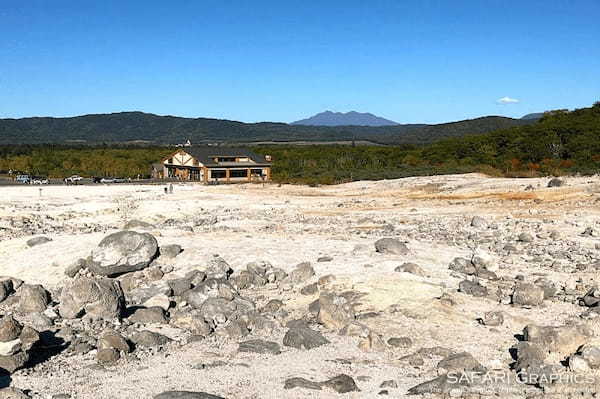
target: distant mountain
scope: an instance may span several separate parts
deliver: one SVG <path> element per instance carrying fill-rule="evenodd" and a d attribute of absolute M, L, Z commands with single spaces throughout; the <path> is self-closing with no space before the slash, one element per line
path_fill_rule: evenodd
<path fill-rule="evenodd" d="M 345 113 L 340 112 L 324 111 L 326 112 L 319 113 L 309 118 L 300 120 L 292 123 L 292 125 L 326 126 L 371 126 L 375 127 L 382 126 L 389 126 L 398 125 L 398 123 L 369 113 L 361 113 L 353 111 Z"/>
<path fill-rule="evenodd" d="M 543 117 L 544 113 L 542 112 L 538 113 L 531 113 L 524 116 L 519 119 L 526 120 L 535 120 L 540 119 Z"/>
<path fill-rule="evenodd" d="M 457 137 L 488 132 L 536 122 L 536 120 L 524 120 L 493 116 L 435 125 L 413 124 L 386 126 L 309 126 L 270 122 L 250 123 L 204 118 L 186 118 L 171 116 L 163 116 L 139 112 L 122 112 L 109 114 L 97 114 L 63 118 L 41 117 L 14 119 L 0 119 L 0 144 L 45 144 L 49 143 L 85 145 L 102 144 L 139 144 L 158 145 L 182 143 L 189 139 L 193 144 L 214 143 L 246 143 L 270 141 L 282 142 L 301 141 L 335 141 L 364 140 L 385 144 L 423 144 L 450 137 Z"/>

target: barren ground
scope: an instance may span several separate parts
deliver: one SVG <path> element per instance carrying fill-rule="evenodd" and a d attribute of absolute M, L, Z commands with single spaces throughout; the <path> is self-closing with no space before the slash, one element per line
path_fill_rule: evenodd
<path fill-rule="evenodd" d="M 412 366 L 400 359 L 422 348 L 441 346 L 456 351 L 468 351 L 488 369 L 507 369 L 512 361 L 509 350 L 526 324 L 560 325 L 578 317 L 585 308 L 560 299 L 547 300 L 542 307 L 529 308 L 503 304 L 492 298 L 477 298 L 457 292 L 458 283 L 465 278 L 447 268 L 453 258 L 482 254 L 491 259 L 498 275 L 512 281 L 517 274 L 532 282 L 543 275 L 562 289 L 584 291 L 599 278 L 595 269 L 575 270 L 575 263 L 592 264 L 598 260 L 598 237 L 581 234 L 588 226 L 600 231 L 600 177 L 566 177 L 564 187 L 546 188 L 548 179 L 501 179 L 469 174 L 354 183 L 325 187 L 254 185 L 209 186 L 189 184 L 175 185 L 173 195 L 164 195 L 163 186 L 62 186 L 36 187 L 4 187 L 0 189 L 0 273 L 57 290 L 65 279 L 64 269 L 90 252 L 106 234 L 121 228 L 126 220 L 136 219 L 151 223 L 160 245 L 179 244 L 185 250 L 173 260 L 173 276 L 185 274 L 218 253 L 238 272 L 250 261 L 264 260 L 289 271 L 300 262 L 311 261 L 317 277 L 334 274 L 339 291 L 352 290 L 363 294 L 357 309 L 360 321 L 387 340 L 392 337 L 410 337 L 414 344 L 408 349 L 389 348 L 382 352 L 364 352 L 357 347 L 358 339 L 322 331 L 332 344 L 308 351 L 283 346 L 281 355 L 261 355 L 237 352 L 237 342 L 222 338 L 179 344 L 142 359 L 123 359 L 115 366 L 98 369 L 93 353 L 68 357 L 58 355 L 31 369 L 14 372 L 10 385 L 28 390 L 45 399 L 64 392 L 75 398 L 147 398 L 170 389 L 203 391 L 229 398 L 376 398 L 383 380 L 396 380 L 398 387 L 389 389 L 389 397 L 402 398 L 410 387 L 437 376 L 437 358 L 427 359 L 422 366 Z M 329 390 L 282 389 L 286 378 L 299 377 L 320 381 L 342 373 L 352 375 L 361 391 L 342 395 Z M 289 312 L 301 316 L 316 297 L 282 290 L 265 292 L 265 299 L 280 298 Z M 411 254 L 400 256 L 375 253 L 374 242 L 381 237 L 394 237 L 406 242 Z M 482 326 L 477 319 L 492 309 L 505 312 L 505 323 L 497 327 Z M 423 277 L 393 270 L 404 262 L 415 262 L 428 273 Z M 35 234 L 52 238 L 47 244 L 30 248 L 25 243 Z M 482 216 L 490 225 L 482 230 L 469 226 L 473 216 Z M 521 232 L 530 232 L 537 238 L 530 245 L 515 241 Z M 168 326 L 151 327 L 180 341 L 179 334 Z M 560 259 L 549 256 L 548 249 L 576 251 Z M 202 369 L 192 366 L 223 359 L 227 365 Z M 517 253 L 507 253 L 501 249 L 508 243 L 520 248 Z M 560 241 L 547 237 L 552 230 L 560 233 Z M 453 305 L 439 299 L 444 294 L 454 299 Z M 282 334 L 264 338 L 281 343 Z M 316 262 L 322 255 L 334 258 L 329 262 Z"/>

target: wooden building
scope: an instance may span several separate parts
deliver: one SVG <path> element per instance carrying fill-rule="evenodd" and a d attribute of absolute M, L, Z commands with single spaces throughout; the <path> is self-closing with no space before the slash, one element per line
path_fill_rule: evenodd
<path fill-rule="evenodd" d="M 179 149 L 161 161 L 159 165 L 153 163 L 152 172 L 153 178 L 170 179 L 175 179 L 187 181 L 218 182 L 229 183 L 259 181 L 271 181 L 271 160 L 269 156 L 263 156 L 244 148 L 220 147 L 202 147 L 198 146 Z"/>

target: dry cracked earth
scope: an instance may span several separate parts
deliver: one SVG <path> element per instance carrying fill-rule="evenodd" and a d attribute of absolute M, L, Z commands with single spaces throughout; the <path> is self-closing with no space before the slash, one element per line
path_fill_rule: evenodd
<path fill-rule="evenodd" d="M 499 397 L 532 398 L 595 397 L 600 385 L 600 290 L 596 289 L 600 264 L 600 177 L 500 179 L 471 174 L 354 183 L 324 187 L 261 185 L 209 186 L 177 184 L 171 194 L 164 194 L 164 186 L 136 185 L 1 188 L 0 206 L 0 398 L 155 398 L 159 399 L 262 398 Z"/>

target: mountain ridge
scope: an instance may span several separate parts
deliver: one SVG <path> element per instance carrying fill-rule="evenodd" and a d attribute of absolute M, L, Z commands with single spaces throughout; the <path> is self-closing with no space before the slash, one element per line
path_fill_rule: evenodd
<path fill-rule="evenodd" d="M 249 143 L 257 141 L 321 141 L 366 140 L 383 144 L 417 144 L 428 143 L 443 138 L 475 134 L 526 124 L 535 123 L 535 120 L 523 120 L 494 116 L 484 117 L 435 125 L 415 124 L 384 126 L 316 126 L 294 125 L 278 122 L 269 122 L 247 123 L 222 119 L 206 118 L 186 118 L 169 115 L 164 116 L 135 111 L 104 114 L 89 114 L 80 116 L 56 118 L 52 117 L 35 117 L 15 119 L 0 119 L 0 144 L 43 144 L 78 143 L 89 144 L 142 142 L 152 144 L 175 144 L 184 142 L 189 139 L 195 144 L 210 143 Z"/>
<path fill-rule="evenodd" d="M 354 111 L 350 111 L 345 113 L 326 110 L 326 111 L 318 113 L 308 118 L 299 120 L 291 123 L 291 125 L 327 126 L 370 126 L 374 127 L 399 125 L 399 123 L 380 117 L 368 112 L 364 113 Z"/>

